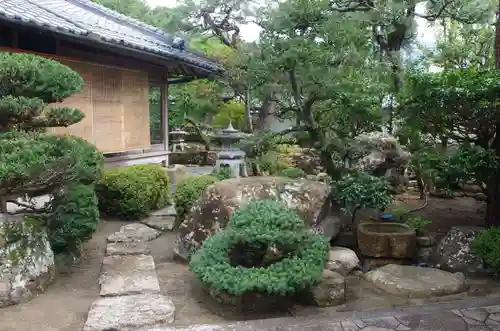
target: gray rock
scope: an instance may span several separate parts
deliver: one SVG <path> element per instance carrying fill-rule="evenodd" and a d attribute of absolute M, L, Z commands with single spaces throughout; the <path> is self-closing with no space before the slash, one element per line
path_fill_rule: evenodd
<path fill-rule="evenodd" d="M 336 272 L 340 274 L 345 277 L 350 274 L 352 270 L 356 268 L 361 269 L 361 265 L 360 261 L 358 257 L 354 251 L 348 248 L 335 246 L 330 248 L 329 255 L 329 259 L 325 267 L 325 269 Z"/>
<path fill-rule="evenodd" d="M 203 195 L 194 204 L 185 220 L 179 227 L 179 231 L 174 252 L 177 257 L 188 261 L 191 254 L 201 247 L 206 238 L 224 229 L 234 211 L 251 201 L 265 200 L 269 199 L 281 201 L 302 216 L 307 226 L 316 232 L 324 235 L 329 238 L 336 237 L 340 230 L 341 222 L 340 216 L 342 213 L 339 208 L 338 212 L 333 210 L 330 203 L 327 199 L 330 192 L 330 186 L 324 183 L 303 179 L 298 180 L 282 177 L 273 177 L 248 177 L 234 178 L 218 182 L 208 187 Z"/>
<path fill-rule="evenodd" d="M 133 241 L 131 242 L 111 242 L 107 243 L 106 250 L 106 256 L 117 255 L 132 255 L 149 254 L 150 250 L 146 242 L 138 241 Z"/>
<path fill-rule="evenodd" d="M 416 236 L 417 246 L 424 247 L 431 247 L 435 245 L 436 243 L 436 238 L 433 236 Z"/>
<path fill-rule="evenodd" d="M 152 228 L 163 232 L 172 230 L 174 226 L 176 218 L 176 211 L 174 206 L 168 206 L 155 212 L 145 219 L 140 222 Z"/>
<path fill-rule="evenodd" d="M 345 286 L 345 279 L 341 274 L 325 269 L 323 272 L 322 280 L 319 284 L 299 294 L 299 299 L 306 303 L 310 303 L 316 306 L 321 307 L 337 306 L 342 304 L 346 301 Z"/>
<path fill-rule="evenodd" d="M 92 305 L 89 312 L 87 320 L 82 331 L 129 330 L 151 326 L 152 327 L 160 327 L 169 325 L 174 321 L 175 309 L 173 302 L 168 297 L 157 294 L 144 294 L 140 295 L 136 295 L 101 298 L 95 301 Z"/>
<path fill-rule="evenodd" d="M 161 235 L 160 231 L 153 229 L 143 224 L 139 223 L 132 223 L 121 227 L 120 231 L 110 235 L 107 239 L 108 242 L 120 242 L 143 241 L 149 241 L 155 239 Z"/>
<path fill-rule="evenodd" d="M 455 272 L 463 272 L 469 274 L 484 274 L 488 272 L 485 267 L 481 259 L 474 255 L 471 250 L 471 245 L 477 236 L 484 229 L 477 227 L 456 226 L 458 227 L 452 227 L 441 241 L 437 247 L 436 262 L 444 270 Z"/>
<path fill-rule="evenodd" d="M 155 264 L 152 256 L 148 255 L 140 255 L 122 256 L 116 255 L 114 256 L 106 256 L 103 260 L 102 270 L 99 280 L 101 286 L 100 295 L 105 296 L 127 295 L 145 293 L 156 293 L 160 291 L 158 279 L 155 270 Z"/>
<path fill-rule="evenodd" d="M 365 278 L 379 288 L 391 294 L 412 298 L 425 298 L 455 294 L 467 290 L 468 285 L 464 276 L 460 273 L 453 274 L 442 270 L 431 268 L 425 268 L 393 264 L 389 264 L 378 269 L 365 274 Z"/>

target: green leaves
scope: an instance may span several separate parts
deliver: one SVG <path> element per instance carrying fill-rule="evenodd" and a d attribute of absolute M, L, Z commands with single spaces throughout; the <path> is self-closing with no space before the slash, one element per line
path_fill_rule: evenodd
<path fill-rule="evenodd" d="M 234 212 L 226 229 L 205 240 L 204 245 L 191 257 L 190 268 L 198 279 L 207 287 L 234 295 L 239 295 L 253 292 L 284 295 L 291 294 L 314 284 L 320 280 L 328 254 L 329 245 L 326 237 L 314 234 L 305 227 L 303 219 L 297 214 L 281 203 L 269 200 L 251 202 Z M 239 254 L 243 255 L 242 260 Z"/>
<path fill-rule="evenodd" d="M 186 217 L 194 203 L 200 198 L 205 191 L 208 186 L 220 180 L 216 177 L 207 175 L 201 175 L 197 176 L 188 177 L 181 181 L 180 183 L 176 184 L 176 188 L 174 198 L 175 203 L 177 212 L 177 216 L 180 221 L 184 221 L 185 216 Z"/>
<path fill-rule="evenodd" d="M 429 73 L 417 72 L 407 76 L 407 87 L 403 110 L 406 121 L 421 129 L 425 133 L 436 135 L 442 134 L 462 142 L 471 140 L 470 135 L 475 135 L 478 140 L 489 140 L 493 133 L 494 127 L 493 123 L 500 119 L 498 108 L 500 101 L 500 71 L 494 70 L 468 68 L 470 69 L 446 70 L 440 73 Z"/>
<path fill-rule="evenodd" d="M 37 98 L 43 100 L 46 104 L 60 101 L 77 92 L 83 87 L 84 83 L 83 79 L 75 72 L 66 66 L 54 61 L 39 56 L 27 54 L 0 53 L 0 96 L 5 96 L 9 95 L 18 97 L 33 98 Z"/>
<path fill-rule="evenodd" d="M 478 234 L 471 247 L 472 252 L 480 258 L 482 259 L 486 266 L 491 268 L 496 272 L 494 273 L 500 274 L 500 228 L 494 227 L 482 232 Z"/>
<path fill-rule="evenodd" d="M 171 202 L 170 188 L 170 179 L 164 169 L 157 165 L 147 164 L 149 165 L 135 165 L 105 170 L 101 180 L 96 183 L 96 192 L 99 199 L 99 209 L 110 216 L 130 220 L 136 220 L 146 216 L 152 211 L 157 210 L 166 206 Z"/>
<path fill-rule="evenodd" d="M 390 193 L 390 184 L 386 179 L 369 175 L 365 172 L 359 171 L 345 176 L 334 184 L 334 189 L 336 193 L 336 199 L 343 207 L 343 209 L 346 213 L 351 214 L 358 208 L 370 208 L 379 209 L 384 208 L 390 204 L 393 198 Z"/>

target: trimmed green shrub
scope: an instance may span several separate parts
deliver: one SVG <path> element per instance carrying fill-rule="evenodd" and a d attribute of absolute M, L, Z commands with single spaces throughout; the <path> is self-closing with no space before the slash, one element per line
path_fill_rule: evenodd
<path fill-rule="evenodd" d="M 220 180 L 224 180 L 232 178 L 232 171 L 230 167 L 228 166 L 223 166 L 217 171 L 214 170 L 211 175 L 218 178 Z"/>
<path fill-rule="evenodd" d="M 166 206 L 171 202 L 171 190 L 170 181 L 165 169 L 160 166 L 148 164 L 149 165 L 135 165 L 105 170 L 101 179 L 96 186 L 96 191 L 99 201 L 99 207 L 102 212 L 109 216 L 130 220 L 140 219 L 146 216 L 151 212 Z"/>
<path fill-rule="evenodd" d="M 329 250 L 328 238 L 313 233 L 306 227 L 302 218 L 279 201 L 263 200 L 249 203 L 233 213 L 227 228 L 206 240 L 201 248 L 193 254 L 190 263 L 190 269 L 195 275 L 206 287 L 234 295 L 256 292 L 266 294 L 289 295 L 313 285 L 320 281 Z"/>
<path fill-rule="evenodd" d="M 202 195 L 205 191 L 207 187 L 220 180 L 218 178 L 210 175 L 203 175 L 199 176 L 192 176 L 186 178 L 176 185 L 176 190 L 174 196 L 174 200 L 176 208 L 178 219 L 182 222 L 190 210 L 193 205 Z"/>
<path fill-rule="evenodd" d="M 302 178 L 306 177 L 306 176 L 305 172 L 301 169 L 296 167 L 288 167 L 280 171 L 280 176 L 286 177 L 294 179 Z"/>
<path fill-rule="evenodd" d="M 78 253 L 82 244 L 86 241 L 90 239 L 99 222 L 99 212 L 97 199 L 93 185 L 70 184 L 58 193 L 51 202 L 52 211 L 47 221 L 47 226 L 50 243 L 55 254 L 66 253 Z"/>
<path fill-rule="evenodd" d="M 478 234 L 471 246 L 471 249 L 473 253 L 483 260 L 486 266 L 493 269 L 497 275 L 500 274 L 500 227 L 494 227 L 482 232 Z"/>

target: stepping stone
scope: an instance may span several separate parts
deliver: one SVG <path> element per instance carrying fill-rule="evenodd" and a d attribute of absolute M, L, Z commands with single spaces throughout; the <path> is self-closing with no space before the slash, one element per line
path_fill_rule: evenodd
<path fill-rule="evenodd" d="M 144 294 L 140 295 L 136 295 L 101 298 L 95 301 L 92 305 L 88 314 L 87 320 L 82 331 L 127 330 L 148 327 L 160 327 L 169 325 L 174 321 L 175 309 L 173 302 L 168 297 L 158 294 Z"/>
<path fill-rule="evenodd" d="M 131 242 L 111 242 L 107 243 L 106 250 L 106 256 L 119 255 L 132 255 L 149 254 L 151 251 L 146 242 L 140 241 L 133 241 Z"/>
<path fill-rule="evenodd" d="M 120 242 L 143 241 L 149 241 L 155 239 L 161 235 L 160 231 L 153 229 L 143 224 L 139 223 L 132 223 L 121 227 L 120 231 L 110 235 L 107 239 L 108 242 Z"/>
<path fill-rule="evenodd" d="M 439 269 L 389 264 L 378 269 L 367 273 L 365 276 L 367 280 L 371 282 L 377 287 L 391 294 L 412 298 L 425 298 L 448 295 L 464 292 L 468 289 L 468 285 L 464 276 L 460 273 L 450 273 Z"/>
<path fill-rule="evenodd" d="M 148 255 L 116 255 L 104 257 L 101 274 L 99 280 L 101 287 L 100 296 L 111 296 L 128 295 L 144 293 L 156 293 L 160 291 L 158 279 L 155 270 L 155 264 L 152 256 Z"/>
<path fill-rule="evenodd" d="M 157 211 L 153 213 L 147 218 L 140 222 L 152 228 L 156 229 L 160 231 L 169 231 L 173 230 L 173 227 L 175 223 L 176 215 L 176 211 L 174 206 L 168 206 L 164 208 Z"/>

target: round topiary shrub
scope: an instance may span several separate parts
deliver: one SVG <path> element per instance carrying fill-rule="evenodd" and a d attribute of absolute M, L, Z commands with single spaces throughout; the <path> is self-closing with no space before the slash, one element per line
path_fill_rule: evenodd
<path fill-rule="evenodd" d="M 99 207 L 102 212 L 109 216 L 130 220 L 140 219 L 146 216 L 151 212 L 164 207 L 171 202 L 171 192 L 170 181 L 165 169 L 159 165 L 136 165 L 104 170 L 102 178 L 96 185 L 96 191 L 99 201 Z"/>
<path fill-rule="evenodd" d="M 202 175 L 200 176 L 196 176 L 188 177 L 184 179 L 176 186 L 176 190 L 174 194 L 174 200 L 176 208 L 178 219 L 182 222 L 190 210 L 193 205 L 202 195 L 205 191 L 207 187 L 216 182 L 220 180 L 214 176 L 208 175 Z"/>
<path fill-rule="evenodd" d="M 190 262 L 190 269 L 205 286 L 211 290 L 236 296 L 251 293 L 259 293 L 265 295 L 290 295 L 315 284 L 321 279 L 324 266 L 327 260 L 329 247 L 327 238 L 309 231 L 298 214 L 291 210 L 281 203 L 269 200 L 262 200 L 249 203 L 240 209 L 234 212 L 226 229 L 207 239 L 199 250 L 194 253 Z"/>

